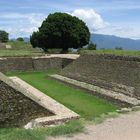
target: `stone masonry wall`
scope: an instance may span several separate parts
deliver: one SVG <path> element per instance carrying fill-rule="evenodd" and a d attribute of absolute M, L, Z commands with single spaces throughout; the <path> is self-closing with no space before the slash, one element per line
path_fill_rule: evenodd
<path fill-rule="evenodd" d="M 11 71 L 9 72 L 18 71 L 46 71 L 46 70 L 55 68 L 56 69 L 61 69 L 68 65 L 69 64 L 73 61 L 73 59 L 63 58 L 39 58 L 23 57 L 11 57 L 9 58 L 0 58 L 0 72 L 7 72 Z"/>
<path fill-rule="evenodd" d="M 84 54 L 79 58 L 75 61 L 66 67 L 62 70 L 61 75 L 78 80 L 93 84 L 101 87 L 123 93 L 133 97 L 138 97 L 136 98 L 140 99 L 140 57 L 121 56 L 107 55 L 100 55 L 96 54 L 92 55 Z"/>

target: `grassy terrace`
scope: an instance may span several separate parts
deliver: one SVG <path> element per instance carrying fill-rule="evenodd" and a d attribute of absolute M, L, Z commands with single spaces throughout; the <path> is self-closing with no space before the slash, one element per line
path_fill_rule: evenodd
<path fill-rule="evenodd" d="M 109 116 L 105 115 L 106 113 L 111 112 L 114 112 L 118 107 L 106 101 L 87 94 L 84 91 L 76 89 L 73 88 L 65 85 L 55 80 L 50 79 L 49 76 L 50 74 L 55 73 L 51 71 L 49 72 L 34 72 L 14 73 L 10 73 L 6 75 L 13 76 L 17 76 L 24 80 L 30 84 L 43 92 L 51 97 L 55 99 L 69 108 L 78 113 L 85 119 L 84 121 L 80 119 L 81 120 L 72 121 L 63 125 L 57 127 L 51 128 L 42 128 L 30 130 L 26 130 L 18 128 L 4 129 L 0 129 L 0 140 L 11 140 L 46 140 L 47 137 L 52 136 L 66 135 L 67 134 L 82 132 L 84 127 L 85 120 L 89 121 L 93 120 L 96 122 L 100 122 L 107 117 Z M 110 117 L 114 117 L 114 113 L 112 116 L 111 113 L 110 113 Z"/>
<path fill-rule="evenodd" d="M 84 119 L 90 120 L 94 119 L 96 117 L 100 116 L 101 114 L 115 111 L 118 107 L 110 103 L 109 102 L 87 94 L 83 91 L 78 89 L 75 89 L 71 87 L 64 85 L 64 84 L 50 78 L 49 79 L 49 74 L 53 73 L 51 72 L 47 72 L 49 73 L 43 72 L 26 72 L 24 73 L 14 73 L 13 75 L 17 76 L 24 80 L 41 91 L 53 98 L 59 102 L 63 104 L 72 110 L 76 112 L 82 116 L 80 117 L 86 118 Z"/>
<path fill-rule="evenodd" d="M 14 49 L 0 49 L 0 57 L 24 57 L 28 56 L 26 57 L 31 56 L 40 56 L 44 55 L 44 53 L 35 49 L 18 49 L 20 50 Z M 124 55 L 128 56 L 126 55 L 133 56 L 140 56 L 140 51 L 136 51 L 120 50 L 101 50 L 91 51 L 85 50 L 80 53 L 95 54 L 107 54 L 120 55 Z M 53 52 L 52 50 L 53 54 L 55 51 Z"/>
<path fill-rule="evenodd" d="M 27 50 L 0 50 L 0 57 L 22 57 L 35 56 L 40 56 L 44 55 L 44 54 L 40 52 L 33 51 L 29 50 L 31 51 Z"/>
<path fill-rule="evenodd" d="M 12 46 L 11 47 L 13 48 L 9 49 L 0 49 L 0 57 L 15 57 L 32 56 L 40 56 L 44 55 L 44 53 L 38 49 L 32 48 L 31 44 L 29 42 L 15 41 L 10 41 L 5 44 Z M 140 51 L 120 50 L 111 49 L 107 49 L 95 50 L 97 51 L 91 50 L 81 49 L 80 53 L 86 53 L 91 54 L 95 53 L 100 54 L 106 54 L 123 55 L 136 56 L 140 56 Z M 52 53 L 58 53 L 62 50 L 60 49 L 50 49 L 47 51 L 51 54 Z"/>
<path fill-rule="evenodd" d="M 10 41 L 6 44 L 11 46 L 11 49 L 0 49 L 0 57 L 19 57 L 34 56 L 40 56 L 45 54 L 41 51 L 37 49 L 32 48 L 31 44 L 29 43 L 24 42 L 20 41 Z"/>
<path fill-rule="evenodd" d="M 136 56 L 140 56 L 140 51 L 125 50 L 121 50 L 109 49 L 102 49 L 104 50 L 100 49 L 102 50 L 95 50 L 97 51 L 91 50 L 85 50 L 81 51 L 81 53 L 94 54 L 108 54 L 119 55 L 123 55 Z"/>
<path fill-rule="evenodd" d="M 50 78 L 49 75 L 54 74 L 53 70 L 48 72 L 32 72 L 12 73 L 7 73 L 7 75 L 12 76 L 17 76 L 24 80 L 41 91 L 58 101 L 66 106 L 72 110 L 80 114 L 85 120 L 89 121 L 93 120 L 97 122 L 99 122 L 109 116 L 103 115 L 108 113 L 109 112 L 114 112 L 118 107 L 102 99 L 96 98 L 98 97 L 91 96 L 85 93 L 84 91 L 67 86 L 62 83 L 59 82 Z M 46 140 L 47 137 L 52 136 L 56 136 L 74 133 L 81 132 L 83 131 L 83 123 L 85 123 L 85 121 L 79 120 L 75 121 L 72 121 L 68 123 L 67 124 L 52 128 L 42 128 L 30 130 L 18 129 L 13 128 L 9 129 L 0 129 L 0 140 L 11 140 Z M 110 116 L 113 117 L 113 115 Z"/>

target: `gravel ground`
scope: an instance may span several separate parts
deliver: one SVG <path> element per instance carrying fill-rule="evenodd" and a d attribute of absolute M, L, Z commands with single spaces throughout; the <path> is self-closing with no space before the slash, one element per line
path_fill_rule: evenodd
<path fill-rule="evenodd" d="M 86 132 L 75 135 L 71 137 L 67 137 L 65 136 L 63 137 L 49 138 L 49 140 L 140 140 L 140 111 L 136 112 L 132 112 L 128 114 L 122 115 L 120 117 L 116 118 L 107 119 L 107 120 L 100 124 L 96 125 L 92 125 L 86 126 Z"/>

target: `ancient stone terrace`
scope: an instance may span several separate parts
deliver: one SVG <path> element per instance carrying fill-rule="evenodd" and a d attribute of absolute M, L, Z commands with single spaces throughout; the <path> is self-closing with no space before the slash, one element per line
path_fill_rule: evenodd
<path fill-rule="evenodd" d="M 111 91 L 112 93 L 117 93 L 119 97 L 119 94 L 130 97 L 131 98 L 140 99 L 140 57 L 128 56 L 119 56 L 103 54 L 82 54 L 77 60 L 72 62 L 71 64 L 67 66 L 61 71 L 60 75 L 67 77 L 74 80 L 96 86 L 103 89 L 107 91 Z M 114 94 L 114 98 L 118 99 L 118 97 Z M 136 100 L 137 104 L 139 101 L 137 102 Z"/>
<path fill-rule="evenodd" d="M 48 125 L 57 124 L 67 121 L 71 119 L 76 119 L 80 117 L 79 115 L 72 111 L 67 108 L 61 104 L 49 97 L 45 95 L 45 94 L 34 88 L 25 82 L 20 79 L 16 77 L 11 77 L 10 79 L 1 73 L 0 74 L 0 92 L 1 96 L 0 103 L 1 104 L 0 109 L 0 128 L 8 127 L 23 127 L 23 126 L 28 129 L 29 128 L 39 127 Z"/>

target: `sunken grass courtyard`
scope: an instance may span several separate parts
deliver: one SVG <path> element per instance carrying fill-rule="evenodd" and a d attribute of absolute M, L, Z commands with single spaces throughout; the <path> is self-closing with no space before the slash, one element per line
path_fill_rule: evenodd
<path fill-rule="evenodd" d="M 64 124 L 58 125 L 60 126 L 42 128 L 28 129 L 28 130 L 20 128 L 6 128 L 0 129 L 0 140 L 12 140 L 45 140 L 47 137 L 52 136 L 68 135 L 76 133 L 83 132 L 84 130 L 84 125 L 90 123 L 97 123 L 102 121 L 106 118 L 113 112 L 111 116 L 112 117 L 116 117 L 117 113 L 113 113 L 118 109 L 120 108 L 120 107 L 113 104 L 112 103 L 100 98 L 88 94 L 84 91 L 80 89 L 76 89 L 73 87 L 64 84 L 51 78 L 50 75 L 54 74 L 59 73 L 58 71 L 54 70 L 48 70 L 48 72 L 7 72 L 6 75 L 11 77 L 12 76 L 16 76 L 20 78 L 41 91 L 45 94 L 51 97 L 77 113 L 81 116 L 81 119 L 68 122 Z"/>
<path fill-rule="evenodd" d="M 76 89 L 65 84 L 55 80 L 48 76 L 55 73 L 54 70 L 51 70 L 47 72 L 28 72 L 12 73 L 7 75 L 12 76 L 16 76 L 20 78 L 28 83 L 34 87 L 38 89 L 47 95 L 51 97 L 64 105 L 79 114 L 80 114 L 81 117 L 87 120 L 92 120 L 96 117 L 98 117 L 102 114 L 105 114 L 109 112 L 113 112 L 118 109 L 120 108 L 103 99 L 90 95 L 84 91 L 79 89 Z"/>

